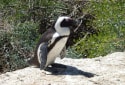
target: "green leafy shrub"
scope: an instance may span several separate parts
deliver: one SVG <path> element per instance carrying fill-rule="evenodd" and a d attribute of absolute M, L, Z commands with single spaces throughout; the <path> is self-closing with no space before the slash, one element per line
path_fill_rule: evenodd
<path fill-rule="evenodd" d="M 95 28 L 99 30 L 99 31 L 98 35 L 89 35 L 84 39 L 78 39 L 77 45 L 73 46 L 73 48 L 78 54 L 82 54 L 81 58 L 82 57 L 89 57 L 91 58 L 99 56 L 103 56 L 109 53 L 111 53 L 117 51 L 124 51 L 125 49 L 125 28 L 125 10 L 124 12 L 125 6 L 125 1 L 121 0 L 122 1 L 110 1 L 104 0 L 106 1 L 97 1 L 99 2 L 94 1 L 90 1 L 88 5 L 88 9 L 86 11 L 95 16 L 95 20 L 91 23 Z"/>
<path fill-rule="evenodd" d="M 1 34 L 0 39 L 0 72 L 8 71 L 7 67 L 8 68 L 9 68 L 9 64 L 7 63 L 8 59 L 8 56 L 11 49 L 12 49 L 10 43 L 9 42 L 11 41 L 9 37 L 12 35 L 8 33 L 2 31 L 1 33 L 0 31 L 0 36 Z"/>
<path fill-rule="evenodd" d="M 27 22 L 23 23 L 19 23 L 15 26 L 14 27 L 13 31 L 12 29 L 12 34 L 13 34 L 11 38 L 11 41 L 14 46 L 16 46 L 13 48 L 17 51 L 18 51 L 20 57 L 24 57 L 24 59 L 27 59 L 28 56 L 28 58 L 32 56 L 33 56 L 34 48 L 37 41 L 39 37 L 39 35 L 37 31 L 38 29 L 38 24 L 36 23 L 30 22 Z"/>
<path fill-rule="evenodd" d="M 2 69 L 1 72 L 12 71 L 17 69 L 26 67 L 28 65 L 26 61 L 27 61 L 27 59 L 33 56 L 34 48 L 34 47 L 39 36 L 37 32 L 38 24 L 31 22 L 27 22 L 23 23 L 19 23 L 16 25 L 14 27 L 11 31 L 7 32 L 8 31 L 1 32 L 0 35 L 2 35 L 0 39 L 0 67 Z"/>
<path fill-rule="evenodd" d="M 50 19 L 56 18 L 62 13 L 64 13 L 63 9 L 64 10 L 65 10 L 65 6 L 63 2 L 55 0 L 1 0 L 0 3 L 0 9 L 3 14 L 5 20 L 8 20 L 8 22 L 14 24 L 12 23 L 17 23 L 22 22 L 29 21 L 40 22 L 43 18 L 44 20 L 49 18 Z"/>

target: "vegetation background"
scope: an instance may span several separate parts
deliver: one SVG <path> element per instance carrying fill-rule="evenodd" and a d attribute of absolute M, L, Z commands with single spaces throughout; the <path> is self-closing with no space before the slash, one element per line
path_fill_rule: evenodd
<path fill-rule="evenodd" d="M 74 32 L 67 44 L 68 48 L 67 53 L 67 57 L 78 58 L 91 58 L 101 56 L 117 51 L 124 51 L 125 49 L 125 10 L 124 12 L 125 6 L 125 1 L 123 0 L 0 0 L 0 71 L 1 73 L 18 69 L 28 66 L 27 61 L 29 58 L 33 57 L 34 49 L 37 42 L 39 38 L 44 31 L 51 26 L 51 24 L 55 21 L 58 16 L 65 15 L 71 16 L 76 19 L 81 19 L 82 23 L 79 28 L 76 32 Z"/>

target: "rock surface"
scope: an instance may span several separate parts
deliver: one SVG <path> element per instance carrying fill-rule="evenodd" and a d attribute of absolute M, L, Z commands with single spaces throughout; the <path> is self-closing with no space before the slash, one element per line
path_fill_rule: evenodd
<path fill-rule="evenodd" d="M 0 85 L 125 85 L 125 52 L 115 52 L 104 57 L 100 57 L 89 59 L 76 59 L 66 58 L 62 60 L 57 59 L 59 60 L 55 61 L 58 63 L 65 64 L 61 66 L 57 68 L 48 68 L 48 71 L 42 71 L 38 68 L 33 67 L 29 67 L 11 72 L 9 72 L 0 75 Z M 61 68 L 65 66 L 64 65 L 67 67 L 65 68 Z"/>

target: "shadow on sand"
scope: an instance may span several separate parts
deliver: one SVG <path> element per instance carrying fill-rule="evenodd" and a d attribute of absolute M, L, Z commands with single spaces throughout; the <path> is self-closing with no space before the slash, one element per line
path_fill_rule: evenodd
<path fill-rule="evenodd" d="M 76 68 L 76 67 L 66 65 L 56 63 L 52 64 L 52 67 L 49 67 L 45 70 L 52 73 L 52 75 L 82 75 L 89 78 L 94 77 L 96 74 L 88 72 L 85 72 Z"/>

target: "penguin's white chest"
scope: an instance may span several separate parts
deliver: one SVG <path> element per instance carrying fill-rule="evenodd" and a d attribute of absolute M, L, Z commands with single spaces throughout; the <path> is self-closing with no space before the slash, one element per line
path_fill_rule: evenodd
<path fill-rule="evenodd" d="M 58 57 L 60 53 L 64 47 L 67 41 L 68 37 L 65 37 L 61 39 L 57 42 L 56 43 L 55 45 L 48 54 L 47 57 L 47 61 L 46 66 L 50 65 L 51 64 L 55 61 L 56 57 Z"/>

